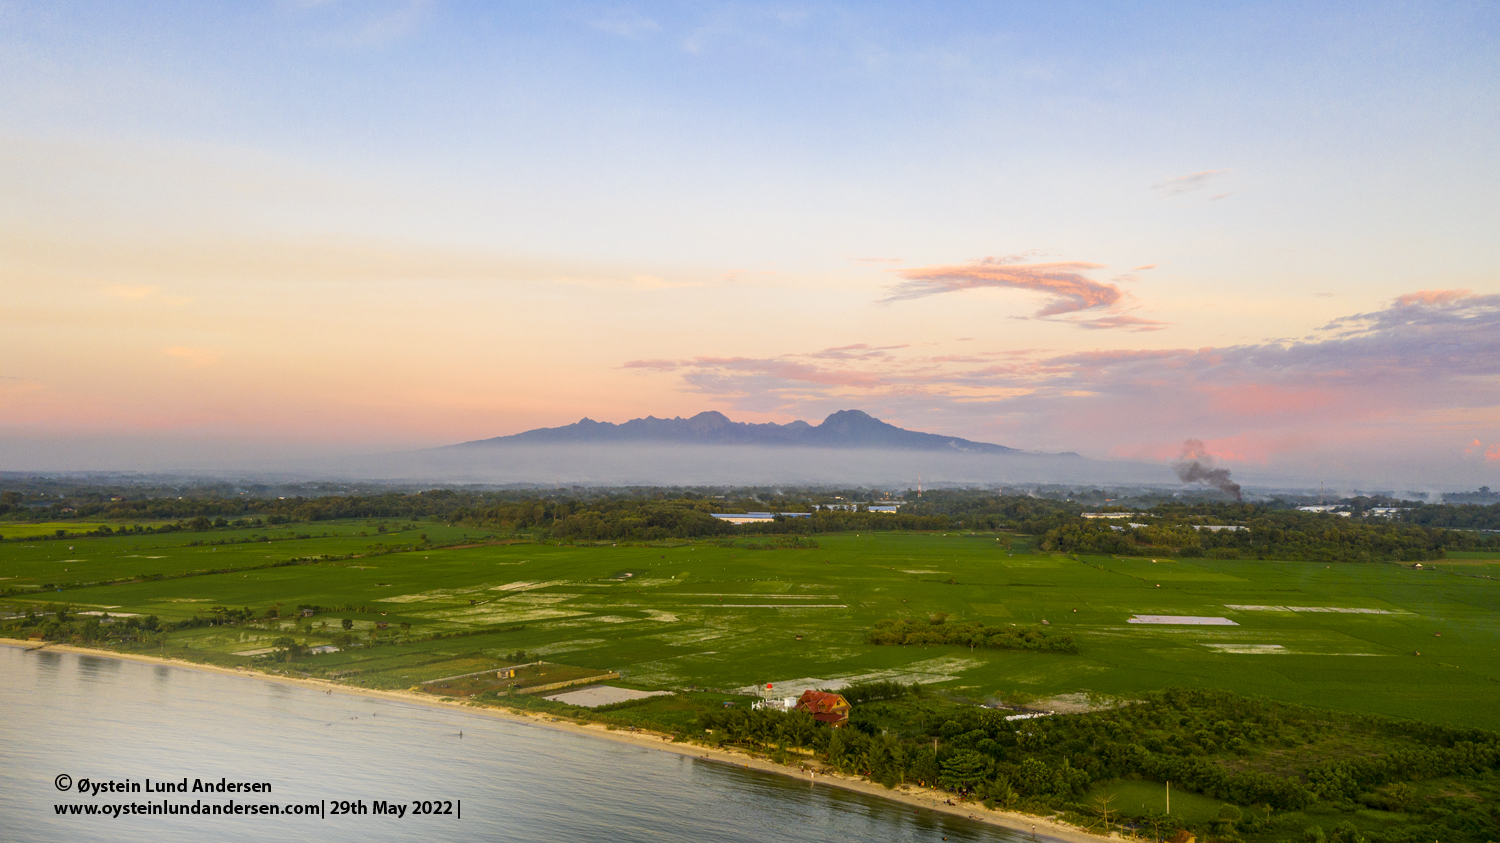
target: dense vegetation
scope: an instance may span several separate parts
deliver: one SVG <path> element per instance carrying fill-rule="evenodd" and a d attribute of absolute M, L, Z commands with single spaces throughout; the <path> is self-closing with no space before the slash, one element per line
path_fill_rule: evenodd
<path fill-rule="evenodd" d="M 1500 536 L 1479 531 L 1500 529 L 1500 506 L 1408 504 L 1384 498 L 1355 497 L 1343 502 L 1353 517 L 1296 511 L 1293 501 L 1234 503 L 1200 499 L 1190 504 L 1150 496 L 1151 506 L 1138 506 L 1127 520 L 1082 519 L 1084 509 L 1110 506 L 1099 489 L 1076 497 L 952 490 L 930 491 L 920 498 L 909 493 L 899 515 L 827 508 L 848 498 L 826 491 L 725 490 L 722 496 L 687 490 L 640 489 L 578 490 L 548 494 L 533 490 L 489 491 L 447 489 L 349 494 L 327 493 L 273 497 L 242 492 L 231 495 L 216 487 L 197 495 L 119 495 L 70 486 L 64 493 L 7 491 L 0 493 L 0 518 L 31 520 L 91 519 L 157 522 L 152 524 L 99 528 L 96 533 L 201 530 L 360 518 L 423 519 L 560 540 L 607 541 L 771 535 L 802 536 L 849 531 L 1004 530 L 1042 537 L 1042 549 L 1076 553 L 1356 562 L 1433 560 L 1448 552 L 1500 549 Z M 712 517 L 713 512 L 782 511 L 812 515 L 738 526 Z M 1396 505 L 1403 511 L 1397 520 L 1371 514 L 1376 507 Z M 1232 526 L 1246 529 L 1208 530 L 1206 526 Z"/>
<path fill-rule="evenodd" d="M 926 645 L 941 644 L 967 646 L 973 648 L 1017 650 L 1078 654 L 1078 647 L 1071 635 L 1051 636 L 1038 627 L 990 626 L 978 621 L 955 623 L 947 623 L 945 614 L 940 614 L 929 619 L 890 619 L 877 622 L 864 639 L 866 643 L 877 645 Z"/>
<path fill-rule="evenodd" d="M 1420 526 L 1403 520 L 1361 519 L 1326 514 L 1273 509 L 1262 505 L 1236 504 L 1232 505 L 1161 506 L 1119 524 L 1105 519 L 1070 519 L 1046 532 L 1041 546 L 1047 550 L 1118 555 L 1175 555 L 1187 557 L 1282 559 L 1342 562 L 1440 560 L 1448 550 L 1463 551 L 1500 548 L 1500 536 Z M 1244 529 L 1208 530 L 1208 525 L 1227 525 Z"/>
<path fill-rule="evenodd" d="M 1403 512 L 1402 521 L 1427 527 L 1457 529 L 1500 530 L 1500 503 L 1486 506 L 1473 504 L 1459 504 L 1455 505 L 1422 505 Z"/>
<path fill-rule="evenodd" d="M 996 805 L 1034 812 L 1063 811 L 1084 822 L 1094 822 L 1107 802 L 1096 783 L 1123 780 L 1163 781 L 1234 805 L 1210 820 L 1191 823 L 1183 817 L 1119 809 L 1148 835 L 1187 825 L 1217 840 L 1340 837 L 1350 843 L 1417 843 L 1432 840 L 1486 843 L 1500 834 L 1500 735 L 1368 716 L 1343 715 L 1205 690 L 1167 689 L 1104 711 L 1007 721 L 1010 712 L 964 705 L 925 694 L 916 694 L 855 706 L 846 730 L 821 729 L 809 716 L 740 709 L 704 711 L 699 722 L 709 740 L 784 753 L 788 749 L 809 748 L 834 768 L 893 786 L 905 782 L 933 785 Z M 1370 808 L 1383 812 L 1373 822 Z"/>

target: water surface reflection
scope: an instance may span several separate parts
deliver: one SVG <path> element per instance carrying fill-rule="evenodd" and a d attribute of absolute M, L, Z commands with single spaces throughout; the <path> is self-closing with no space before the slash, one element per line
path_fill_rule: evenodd
<path fill-rule="evenodd" d="M 0 733 L 0 805 L 7 839 L 174 843 L 178 841 L 290 839 L 412 841 L 447 840 L 502 841 L 564 840 L 585 843 L 797 840 L 802 843 L 862 840 L 902 842 L 938 840 L 1019 843 L 1029 837 L 795 779 L 453 711 L 321 692 L 259 680 L 93 657 L 0 647 L 0 705 L 8 725 Z M 133 782 L 198 779 L 271 782 L 272 795 L 172 795 L 168 801 L 300 803 L 448 800 L 462 803 L 462 816 L 238 817 L 176 816 L 73 817 L 56 815 L 54 804 L 96 805 L 163 798 L 142 793 L 91 798 L 54 789 L 57 776 Z"/>

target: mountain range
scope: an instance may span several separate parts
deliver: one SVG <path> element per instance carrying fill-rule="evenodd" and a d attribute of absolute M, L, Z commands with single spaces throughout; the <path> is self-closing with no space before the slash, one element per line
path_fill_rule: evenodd
<path fill-rule="evenodd" d="M 448 448 L 469 449 L 482 446 L 521 445 L 604 444 L 730 445 L 737 446 L 803 447 L 834 449 L 875 448 L 898 450 L 998 455 L 1023 453 L 1015 448 L 905 429 L 886 423 L 860 410 L 840 410 L 815 425 L 799 420 L 784 424 L 734 422 L 719 411 L 706 411 L 688 418 L 661 419 L 651 416 L 617 424 L 584 418 L 572 425 L 535 429 L 512 435 L 462 443 Z"/>

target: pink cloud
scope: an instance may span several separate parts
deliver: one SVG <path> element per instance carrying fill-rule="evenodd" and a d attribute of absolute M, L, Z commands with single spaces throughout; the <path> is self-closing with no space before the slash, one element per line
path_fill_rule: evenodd
<path fill-rule="evenodd" d="M 1250 463 L 1316 447 L 1314 442 L 1383 442 L 1386 453 L 1405 455 L 1428 433 L 1450 435 L 1456 423 L 1476 427 L 1500 420 L 1500 296 L 1411 295 L 1392 302 L 1387 308 L 1334 321 L 1344 331 L 1320 338 L 1205 348 L 1110 349 L 1060 354 L 1042 349 L 987 349 L 980 345 L 963 354 L 863 344 L 762 358 L 702 358 L 674 361 L 636 361 L 636 367 L 679 370 L 685 390 L 727 403 L 731 409 L 808 418 L 853 404 L 884 416 L 949 420 L 948 432 L 1025 447 L 1093 448 L 1095 453 L 1140 442 L 1161 442 L 1171 450 L 1187 437 L 1204 437 L 1217 457 Z M 1491 461 L 1500 460 L 1500 444 L 1486 451 L 1476 438 L 1469 449 Z"/>
<path fill-rule="evenodd" d="M 887 356 L 886 352 L 907 348 L 909 345 L 873 346 L 863 343 L 833 347 L 807 355 L 816 358 L 841 359 L 863 359 Z"/>
<path fill-rule="evenodd" d="M 1474 439 L 1464 448 L 1464 456 L 1471 456 L 1483 450 L 1483 445 L 1480 440 Z"/>
<path fill-rule="evenodd" d="M 1009 288 L 1042 292 L 1050 297 L 1046 306 L 1034 315 L 1040 318 L 1113 305 L 1122 300 L 1123 292 L 1116 285 L 1097 282 L 1085 277 L 1082 273 L 1103 267 L 1098 264 L 1079 262 L 1034 263 L 1030 264 L 1017 263 L 1015 258 L 986 258 L 978 261 L 962 265 L 922 267 L 897 271 L 903 280 L 884 301 L 904 300 L 938 294 L 984 288 Z"/>
<path fill-rule="evenodd" d="M 1087 329 L 1122 329 L 1132 332 L 1146 332 L 1157 331 L 1169 327 L 1170 323 L 1140 318 L 1124 314 L 1120 314 L 1089 320 L 1073 320 L 1074 324 Z"/>
<path fill-rule="evenodd" d="M 1400 306 L 1407 307 L 1421 305 L 1433 305 L 1446 304 L 1472 296 L 1472 291 L 1465 289 L 1457 290 L 1427 290 L 1415 292 L 1398 297 L 1396 301 Z"/>

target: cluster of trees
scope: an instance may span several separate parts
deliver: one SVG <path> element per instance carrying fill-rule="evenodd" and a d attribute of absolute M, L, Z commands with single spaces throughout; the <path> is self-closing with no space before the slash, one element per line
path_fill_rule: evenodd
<path fill-rule="evenodd" d="M 97 517 L 122 520 L 139 519 L 226 519 L 260 516 L 269 524 L 355 518 L 423 518 L 449 520 L 455 512 L 464 509 L 483 497 L 477 494 L 447 490 L 434 490 L 410 494 L 391 492 L 375 495 L 333 495 L 316 497 L 256 498 L 248 496 L 197 498 L 157 498 L 111 501 L 93 505 L 81 504 L 75 507 L 78 517 Z"/>
<path fill-rule="evenodd" d="M 1459 740 L 1449 745 L 1396 751 L 1383 756 L 1333 761 L 1308 770 L 1306 774 L 1309 789 L 1320 798 L 1333 802 L 1351 802 L 1363 794 L 1372 792 L 1381 785 L 1454 776 L 1476 776 L 1500 767 L 1500 743 L 1480 737 L 1479 740 Z"/>
<path fill-rule="evenodd" d="M 565 495 L 543 495 L 533 491 L 489 492 L 441 489 L 417 492 L 277 498 L 218 495 L 111 500 L 95 495 L 86 500 L 60 499 L 44 510 L 31 509 L 14 490 L 0 494 L 0 508 L 23 508 L 31 518 L 180 519 L 151 527 L 100 528 L 96 534 L 202 531 L 348 518 L 426 519 L 499 530 L 530 532 L 544 538 L 607 541 L 744 536 L 807 536 L 830 532 L 901 530 L 1005 530 L 1043 537 L 1042 549 L 1070 552 L 1135 555 L 1170 553 L 1228 558 L 1276 558 L 1324 561 L 1422 560 L 1440 558 L 1445 551 L 1500 548 L 1500 536 L 1475 531 L 1500 528 L 1500 505 L 1416 505 L 1404 510 L 1400 519 L 1363 518 L 1370 507 L 1392 500 L 1357 498 L 1350 504 L 1358 513 L 1353 518 L 1298 512 L 1292 503 L 1160 503 L 1132 520 L 1145 525 L 1121 530 L 1124 524 L 1080 518 L 1085 504 L 1075 500 L 981 491 L 937 490 L 909 502 L 897 514 L 820 509 L 828 494 L 776 495 L 748 494 L 710 496 L 685 490 L 574 490 Z M 789 517 L 736 526 L 712 517 L 712 513 L 749 511 L 812 513 L 809 517 Z M 1249 529 L 1213 531 L 1195 529 L 1206 524 L 1231 524 Z"/>
<path fill-rule="evenodd" d="M 953 490 L 936 490 L 928 492 L 921 498 L 902 507 L 903 515 L 943 517 L 954 527 L 977 530 L 1010 530 L 1039 536 L 1077 517 L 1084 509 L 1084 505 L 1072 501 L 1022 495 L 1003 495 L 995 493 Z"/>
<path fill-rule="evenodd" d="M 36 506 L 40 501 L 23 504 L 20 494 L 12 490 L 0 494 L 0 515 L 24 514 L 32 519 L 55 520 L 91 519 L 160 521 L 178 519 L 198 529 L 354 518 L 418 518 L 452 521 L 459 512 L 473 509 L 501 496 L 497 493 L 480 493 L 449 490 L 436 490 L 408 493 L 394 491 L 371 495 L 329 495 L 314 497 L 259 497 L 247 496 L 149 497 L 115 500 L 88 495 L 47 500 L 47 506 Z"/>
<path fill-rule="evenodd" d="M 745 535 L 806 536 L 821 533 L 861 530 L 933 530 L 948 527 L 947 517 L 846 511 L 817 510 L 807 517 L 785 517 L 766 522 L 738 525 L 712 517 L 712 513 L 745 509 L 696 496 L 670 499 L 619 497 L 578 500 L 533 499 L 498 502 L 478 509 L 454 512 L 454 520 L 488 529 L 542 531 L 547 537 L 586 540 L 646 540 Z"/>
<path fill-rule="evenodd" d="M 1071 635 L 1050 635 L 1039 627 L 1006 627 L 988 626 L 979 621 L 956 623 L 948 623 L 943 613 L 928 619 L 881 620 L 866 634 L 865 643 L 877 645 L 960 645 L 975 648 L 1018 650 L 1078 654 L 1078 646 Z"/>
<path fill-rule="evenodd" d="M 154 615 L 147 616 L 111 617 L 106 613 L 98 615 L 82 615 L 73 613 L 65 606 L 40 613 L 33 608 L 23 616 L 6 621 L 3 628 L 5 634 L 13 637 L 26 638 L 36 636 L 48 641 L 94 644 L 108 644 L 134 642 L 162 643 L 169 632 L 206 625 L 206 620 L 195 619 L 173 622 L 164 622 Z"/>
<path fill-rule="evenodd" d="M 708 501 L 689 499 L 659 500 L 633 498 L 608 498 L 593 500 L 526 499 L 496 502 L 483 507 L 455 512 L 455 519 L 464 523 L 491 529 L 540 531 L 551 537 L 586 540 L 651 540 L 664 538 L 733 535 L 734 525 L 712 517 L 713 507 Z"/>
<path fill-rule="evenodd" d="M 39 611 L 34 607 L 21 616 L 0 625 L 0 634 L 20 638 L 39 637 L 45 640 L 95 645 L 148 644 L 154 646 L 166 643 L 169 632 L 212 626 L 229 626 L 291 618 L 302 618 L 301 611 L 310 608 L 315 614 L 331 610 L 305 603 L 293 609 L 277 603 L 260 612 L 249 607 L 235 608 L 219 605 L 209 608 L 206 614 L 176 621 L 162 621 L 155 615 L 143 617 L 79 614 L 65 606 Z M 354 621 L 348 617 L 338 620 L 336 628 L 330 629 L 328 621 L 302 620 L 301 631 L 306 637 L 320 630 L 323 639 L 341 647 L 350 646 L 354 641 Z M 306 640 L 298 642 L 287 635 L 274 640 L 275 652 L 264 657 L 271 661 L 292 661 L 310 654 L 311 646 Z M 333 609 L 351 612 L 368 612 L 368 608 L 349 605 Z M 403 621 L 398 624 L 402 633 L 410 636 L 411 623 Z M 377 630 L 371 629 L 371 640 L 377 638 Z"/>
<path fill-rule="evenodd" d="M 739 744 L 781 753 L 794 748 L 810 749 L 833 767 L 893 786 L 901 781 L 933 785 L 998 804 L 1032 811 L 1089 810 L 1081 798 L 1093 782 L 1129 777 L 1146 778 L 1235 803 L 1290 812 L 1322 806 L 1319 812 L 1358 810 L 1353 798 L 1372 805 L 1404 798 L 1410 821 L 1390 824 L 1383 833 L 1362 832 L 1367 843 L 1409 843 L 1437 839 L 1477 843 L 1498 838 L 1500 815 L 1478 804 L 1456 805 L 1450 799 L 1418 805 L 1411 797 L 1410 783 L 1451 776 L 1491 777 L 1500 771 L 1500 735 L 1368 716 L 1341 716 L 1209 690 L 1167 689 L 1110 710 L 1015 721 L 1004 720 L 1009 712 L 959 705 L 919 693 L 854 706 L 847 729 L 827 730 L 805 715 L 736 709 L 708 711 L 699 716 L 706 740 Z M 1388 751 L 1345 761 L 1322 761 L 1322 752 L 1296 752 L 1332 729 L 1360 731 L 1383 740 Z M 1203 829 L 1223 839 L 1263 829 L 1268 819 L 1234 810 Z M 1274 774 L 1248 769 L 1242 758 L 1257 753 L 1275 755 L 1287 768 Z M 1323 830 L 1308 828 L 1310 843 L 1327 843 Z"/>
<path fill-rule="evenodd" d="M 22 493 L 13 490 L 9 490 L 4 492 L 0 492 L 0 515 L 6 515 L 18 509 L 24 500 Z"/>
<path fill-rule="evenodd" d="M 1040 546 L 1046 550 L 1117 555 L 1173 554 L 1191 557 L 1297 559 L 1328 562 L 1406 561 L 1440 559 L 1449 550 L 1500 549 L 1500 536 L 1423 526 L 1406 520 L 1368 520 L 1246 504 L 1185 507 L 1161 506 L 1130 520 L 1144 526 L 1132 527 L 1102 519 L 1071 518 L 1045 532 Z M 1230 524 L 1247 529 L 1211 531 L 1197 528 L 1206 524 Z"/>
<path fill-rule="evenodd" d="M 742 525 L 738 531 L 742 533 L 772 535 L 811 535 L 821 533 L 895 531 L 930 531 L 948 529 L 952 522 L 947 516 L 923 516 L 904 512 L 894 513 L 829 510 L 819 510 L 804 518 L 788 518 Z"/>
<path fill-rule="evenodd" d="M 1453 529 L 1482 530 L 1500 530 L 1500 504 L 1487 505 L 1460 504 L 1456 505 L 1422 505 L 1402 511 L 1401 519 L 1406 522 L 1423 526 Z"/>

